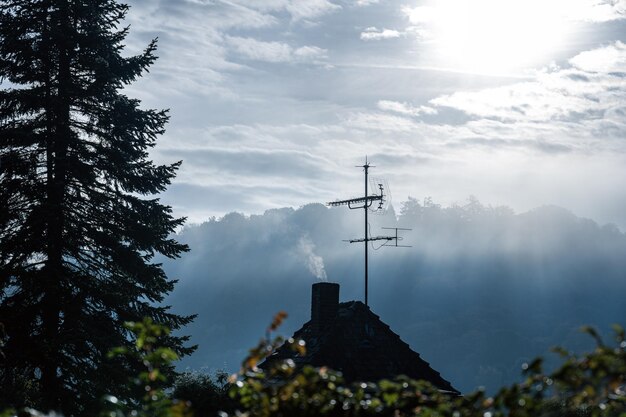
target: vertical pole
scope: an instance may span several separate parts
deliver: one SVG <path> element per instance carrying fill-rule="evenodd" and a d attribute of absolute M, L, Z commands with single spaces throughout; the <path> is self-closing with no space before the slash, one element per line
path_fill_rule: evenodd
<path fill-rule="evenodd" d="M 367 198 L 368 180 L 368 170 L 369 166 L 367 160 L 364 166 L 365 174 L 365 195 L 364 193 L 365 200 L 364 206 L 365 214 L 365 237 L 364 241 L 365 249 L 365 305 L 368 306 L 368 237 L 368 202 Z"/>

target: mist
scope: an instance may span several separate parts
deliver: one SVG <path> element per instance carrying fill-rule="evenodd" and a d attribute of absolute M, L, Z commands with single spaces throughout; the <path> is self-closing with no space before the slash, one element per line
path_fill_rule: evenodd
<path fill-rule="evenodd" d="M 556 355 L 548 350 L 558 344 L 575 351 L 593 348 L 592 341 L 578 330 L 584 324 L 594 325 L 608 336 L 611 323 L 626 323 L 626 235 L 613 225 L 601 225 L 552 205 L 517 214 L 507 207 L 484 205 L 471 196 L 466 203 L 443 208 L 429 199 L 421 201 L 412 198 L 380 215 L 370 215 L 371 235 L 395 233 L 381 227 L 397 227 L 413 229 L 399 232 L 408 248 L 373 246 L 370 252 L 369 308 L 459 390 L 467 392 L 481 386 L 492 392 L 504 384 L 519 380 L 522 364 L 538 355 L 546 356 L 549 367 Z M 229 214 L 183 229 L 176 238 L 192 249 L 179 260 L 163 260 L 167 275 L 180 281 L 167 301 L 177 313 L 198 313 L 198 319 L 184 330 L 199 347 L 195 354 L 182 360 L 179 368 L 236 371 L 248 349 L 257 343 L 274 313 L 284 309 L 290 316 L 279 332 L 288 337 L 310 318 L 310 286 L 321 279 L 341 284 L 340 301 L 363 300 L 363 243 L 349 244 L 343 240 L 363 237 L 363 212 L 342 207 L 328 208 L 318 203 L 296 208 L 271 209 L 260 215 Z"/>

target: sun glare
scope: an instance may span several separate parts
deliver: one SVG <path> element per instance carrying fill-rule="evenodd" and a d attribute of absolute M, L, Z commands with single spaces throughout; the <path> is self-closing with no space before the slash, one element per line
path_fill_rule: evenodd
<path fill-rule="evenodd" d="M 538 65 L 544 65 L 550 61 L 552 53 L 563 43 L 569 29 L 564 11 L 567 5 L 560 1 L 528 0 L 438 0 L 410 10 L 409 16 L 412 22 L 424 28 L 431 47 L 429 55 L 436 64 L 458 69 L 483 73 L 506 72 L 522 70 Z"/>

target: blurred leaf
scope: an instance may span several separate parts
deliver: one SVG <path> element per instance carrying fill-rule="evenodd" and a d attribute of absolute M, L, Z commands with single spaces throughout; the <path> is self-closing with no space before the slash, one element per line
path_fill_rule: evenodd
<path fill-rule="evenodd" d="M 611 326 L 614 331 L 616 335 L 616 339 L 618 343 L 622 342 L 622 341 L 626 340 L 626 333 L 624 329 L 621 325 L 617 324 L 612 324 L 612 326 Z"/>
<path fill-rule="evenodd" d="M 596 342 L 598 347 L 602 347 L 605 345 L 604 344 L 596 329 L 591 326 L 582 326 L 580 330 L 582 331 L 580 332 L 586 333 L 593 337 L 594 338 Z"/>
<path fill-rule="evenodd" d="M 271 331 L 275 331 L 282 323 L 287 316 L 287 312 L 281 311 L 275 315 L 272 322 L 270 326 Z"/>

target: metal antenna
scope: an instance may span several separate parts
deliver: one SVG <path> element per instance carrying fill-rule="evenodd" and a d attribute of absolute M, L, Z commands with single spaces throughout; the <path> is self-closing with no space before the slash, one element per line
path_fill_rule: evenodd
<path fill-rule="evenodd" d="M 377 184 L 379 189 L 380 194 L 376 194 L 368 195 L 368 169 L 375 166 L 369 164 L 366 156 L 364 165 L 355 167 L 364 168 L 365 184 L 364 196 L 356 198 L 331 202 L 327 203 L 328 206 L 336 206 L 347 205 L 349 209 L 364 209 L 364 238 L 348 240 L 349 243 L 364 243 L 364 270 L 365 292 L 364 303 L 368 307 L 368 242 L 377 241 L 385 241 L 382 246 L 393 246 L 387 244 L 395 241 L 395 247 L 410 247 L 403 245 L 398 245 L 398 242 L 404 238 L 398 236 L 398 230 L 410 230 L 412 229 L 394 228 L 383 228 L 386 229 L 395 229 L 395 236 L 379 236 L 371 237 L 369 232 L 368 217 L 368 211 L 375 201 L 379 202 L 378 206 L 373 211 L 382 210 L 385 201 L 385 197 L 383 184 Z"/>

